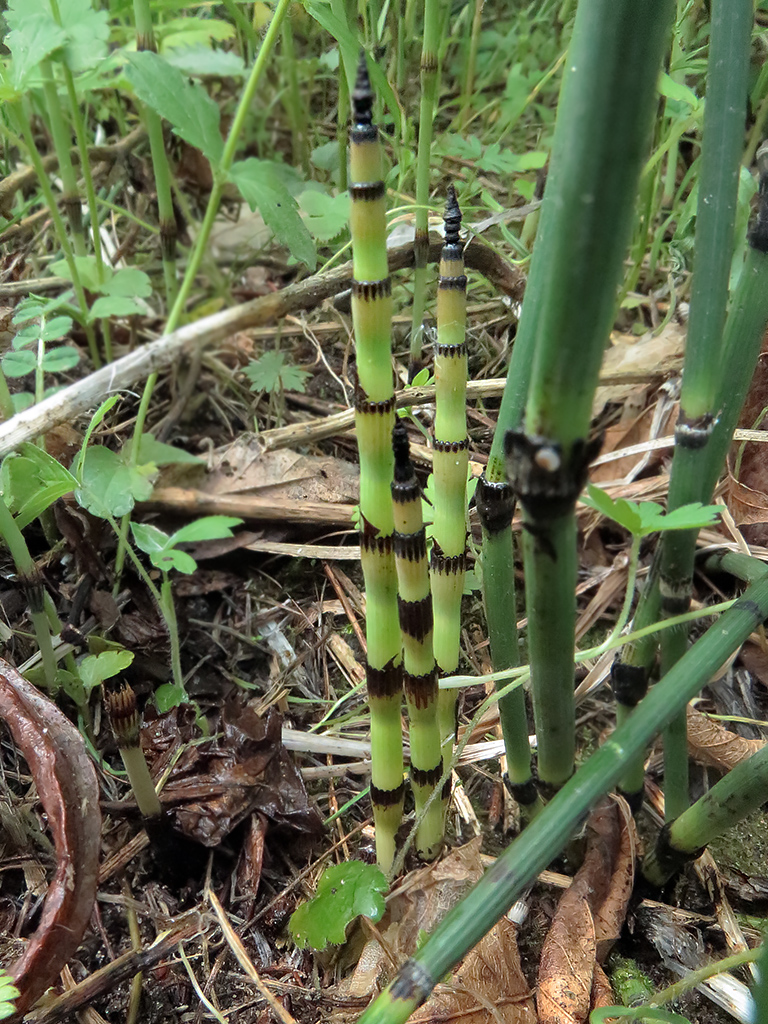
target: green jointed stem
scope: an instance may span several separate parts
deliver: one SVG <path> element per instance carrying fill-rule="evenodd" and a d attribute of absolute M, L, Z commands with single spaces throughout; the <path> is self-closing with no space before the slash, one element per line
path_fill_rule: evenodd
<path fill-rule="evenodd" d="M 494 671 L 498 671 L 519 666 L 519 653 L 516 613 L 513 536 L 511 527 L 514 510 L 514 499 L 509 483 L 489 483 L 484 473 L 477 485 L 476 500 L 482 531 L 483 597 Z M 530 818 L 540 802 L 531 771 L 531 756 L 524 691 L 521 687 L 499 699 L 499 712 L 507 762 L 507 774 L 511 791 L 524 817 Z M 505 682 L 498 680 L 494 683 L 497 689 L 503 689 Z"/>
<path fill-rule="evenodd" d="M 424 20 L 420 75 L 421 95 L 416 177 L 416 200 L 413 283 L 414 291 L 410 348 L 409 379 L 413 378 L 420 368 L 424 317 L 426 306 L 427 261 L 429 244 L 428 226 L 429 212 L 429 191 L 433 129 L 439 73 L 438 48 L 439 44 L 440 0 L 424 0 Z"/>
<path fill-rule="evenodd" d="M 353 255 L 352 311 L 355 334 L 357 383 L 355 397 L 355 420 L 360 460 L 361 558 L 366 590 L 367 683 L 371 720 L 372 795 L 378 863 L 387 872 L 394 860 L 396 831 L 401 821 L 404 789 L 401 723 L 401 645 L 393 539 L 394 523 L 390 486 L 393 478 L 392 432 L 395 420 L 391 341 L 391 284 L 388 273 L 382 150 L 377 127 L 372 122 L 373 95 L 363 53 L 352 98 L 349 180 L 351 203 L 350 221 Z"/>
<path fill-rule="evenodd" d="M 768 580 L 763 579 L 749 587 L 740 600 L 716 622 L 639 705 L 632 719 L 612 735 L 498 859 L 464 900 L 449 912 L 417 954 L 402 967 L 395 979 L 360 1018 L 360 1024 L 402 1024 L 428 997 L 433 987 L 450 971 L 508 909 L 532 880 L 558 855 L 595 802 L 615 785 L 630 761 L 640 755 L 655 734 L 705 685 L 713 670 L 731 655 L 768 614 Z"/>
<path fill-rule="evenodd" d="M 162 260 L 168 309 L 172 307 L 177 296 L 176 257 L 177 226 L 173 206 L 170 169 L 165 144 L 161 119 L 157 112 L 143 105 L 142 112 L 148 135 L 157 195 Z M 134 0 L 133 5 L 138 51 L 157 52 L 149 0 Z"/>
<path fill-rule="evenodd" d="M 675 445 L 668 500 L 670 511 L 692 501 L 709 501 L 710 492 L 702 493 L 714 425 L 718 412 L 716 402 L 720 381 L 719 371 L 733 249 L 740 160 L 744 142 L 743 110 L 747 87 L 749 44 L 753 15 L 753 0 L 713 0 L 706 104 L 704 121 L 691 300 L 679 418 L 675 430 Z M 660 570 L 661 614 L 666 616 L 678 614 L 689 607 L 697 531 L 670 531 L 662 538 Z M 685 715 L 681 716 L 665 735 L 665 787 L 668 820 L 676 818 L 688 805 L 688 760 Z M 687 648 L 687 629 L 668 630 L 661 636 L 662 672 L 666 672 Z"/>
<path fill-rule="evenodd" d="M 443 810 L 441 801 L 435 800 L 423 811 L 442 774 L 443 765 L 437 717 L 438 697 L 437 671 L 432 647 L 433 633 L 432 603 L 420 488 L 410 459 L 407 432 L 402 420 L 397 420 L 392 434 L 395 463 L 392 493 L 395 532 L 394 543 L 399 592 L 398 601 L 403 650 L 403 683 L 409 717 L 410 773 L 417 819 L 421 818 L 416 835 L 416 846 L 421 857 L 429 861 L 439 854 L 443 833 Z"/>
<path fill-rule="evenodd" d="M 445 243 L 442 249 L 437 301 L 437 339 L 435 347 L 435 399 L 436 407 L 433 450 L 433 480 L 434 502 L 433 542 L 430 566 L 434 613 L 434 655 L 441 676 L 451 675 L 458 670 L 460 652 L 461 606 L 466 566 L 466 485 L 468 465 L 468 445 L 466 413 L 467 355 L 465 336 L 466 324 L 466 279 L 460 233 L 461 216 L 454 187 L 449 186 L 445 213 Z M 455 735 L 457 693 L 441 690 L 438 703 L 438 718 L 445 764 L 450 758 Z"/>
<path fill-rule="evenodd" d="M 533 361 L 524 432 L 510 431 L 505 440 L 511 483 L 523 507 L 525 565 L 534 706 L 539 747 L 539 778 L 548 786 L 559 787 L 572 771 L 574 717 L 572 665 L 575 621 L 576 554 L 575 504 L 597 445 L 587 441 L 592 401 L 604 348 L 613 322 L 616 293 L 631 229 L 635 194 L 655 103 L 655 85 L 674 4 L 631 0 L 583 0 L 577 10 L 558 110 L 551 164 L 529 285 L 535 284 L 533 336 Z"/>

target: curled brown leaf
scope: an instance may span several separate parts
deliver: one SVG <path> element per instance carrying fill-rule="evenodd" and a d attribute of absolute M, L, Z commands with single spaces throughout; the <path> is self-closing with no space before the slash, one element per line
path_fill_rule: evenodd
<path fill-rule="evenodd" d="M 47 893 L 40 923 L 21 957 L 9 969 L 21 993 L 16 1002 L 17 1012 L 22 1013 L 29 1009 L 55 980 L 64 966 L 77 950 L 89 921 L 96 894 L 101 833 L 97 778 L 80 733 L 55 705 L 6 662 L 0 659 L 0 715 L 6 723 L 16 744 L 26 760 L 48 819 L 57 854 L 57 867 Z"/>

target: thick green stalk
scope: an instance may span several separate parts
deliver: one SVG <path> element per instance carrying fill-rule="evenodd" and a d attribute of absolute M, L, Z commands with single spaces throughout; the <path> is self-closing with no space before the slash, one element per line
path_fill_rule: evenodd
<path fill-rule="evenodd" d="M 743 107 L 748 85 L 749 49 L 753 12 L 752 0 L 713 0 L 705 108 L 691 298 L 679 416 L 675 430 L 675 443 L 668 501 L 670 511 L 690 502 L 709 500 L 710 493 L 701 494 L 710 458 L 709 447 L 718 413 L 717 396 L 721 381 L 719 372 L 733 248 L 740 162 L 744 142 Z M 697 531 L 670 531 L 662 538 L 659 577 L 662 616 L 682 613 L 689 607 Z M 665 789 L 668 820 L 675 819 L 688 805 L 688 763 L 686 718 L 683 714 L 665 736 Z M 661 638 L 662 672 L 666 672 L 686 649 L 688 633 L 684 628 L 665 631 Z"/>
<path fill-rule="evenodd" d="M 371 787 L 379 865 L 388 872 L 394 858 L 396 831 L 401 820 L 404 788 L 401 725 L 401 647 L 393 540 L 394 521 L 390 489 L 393 476 L 392 432 L 395 418 L 391 342 L 391 285 L 387 264 L 385 187 L 383 179 L 383 155 L 377 127 L 372 122 L 373 95 L 363 53 L 352 98 L 353 113 L 350 134 L 349 188 L 351 199 L 350 223 L 353 257 L 352 311 L 356 350 L 355 420 L 360 458 L 361 559 L 366 590 L 367 682 L 371 721 L 372 774 Z"/>
<path fill-rule="evenodd" d="M 572 772 L 574 743 L 573 662 L 575 619 L 576 552 L 575 504 L 597 445 L 587 440 L 593 396 L 603 352 L 613 322 L 616 295 L 632 224 L 635 195 L 654 107 L 656 78 L 674 5 L 646 0 L 582 0 L 577 11 L 558 110 L 553 150 L 533 266 L 547 258 L 546 272 L 537 272 L 535 342 L 524 432 L 510 431 L 505 440 L 510 480 L 523 508 L 527 604 L 534 707 L 539 748 L 539 778 L 547 787 L 558 788 Z"/>
<path fill-rule="evenodd" d="M 443 833 L 443 811 L 441 801 L 435 800 L 425 807 L 443 772 L 441 741 L 437 718 L 438 698 L 438 680 L 433 648 L 433 625 L 432 602 L 420 489 L 410 458 L 407 431 L 402 420 L 397 419 L 393 432 L 394 476 L 392 488 L 395 557 L 398 581 L 398 602 L 403 650 L 403 683 L 408 711 L 410 748 L 410 774 L 417 820 L 416 846 L 421 857 L 426 860 L 434 859 L 440 851 Z"/>
<path fill-rule="evenodd" d="M 166 151 L 161 118 L 155 111 L 142 105 L 142 114 L 148 134 L 157 195 L 162 261 L 168 309 L 173 306 L 177 294 L 176 257 L 177 228 L 173 205 L 171 181 L 172 177 Z M 138 51 L 157 52 L 149 0 L 134 0 L 133 6 Z"/>
<path fill-rule="evenodd" d="M 511 527 L 514 511 L 514 498 L 509 483 L 490 483 L 484 473 L 477 484 L 476 503 L 482 530 L 482 561 L 483 597 L 494 671 L 501 671 L 519 666 L 519 648 L 516 624 L 515 578 L 513 536 Z M 540 804 L 531 769 L 531 756 L 524 690 L 521 686 L 500 698 L 498 704 L 507 761 L 508 786 L 525 819 L 530 819 Z M 496 690 L 504 689 L 505 681 L 496 680 Z"/>
<path fill-rule="evenodd" d="M 30 615 L 41 656 L 46 683 L 52 693 L 59 688 L 56 680 L 57 666 L 48 619 L 45 608 L 44 585 L 30 553 L 23 535 L 1 495 L 0 497 L 0 536 L 5 543 L 11 555 L 22 587 L 27 597 Z"/>
<path fill-rule="evenodd" d="M 664 727 L 706 683 L 711 674 L 768 615 L 768 580 L 763 579 L 749 587 L 742 597 L 698 641 L 639 705 L 632 719 L 612 735 L 497 860 L 471 892 L 442 921 L 424 945 L 401 969 L 393 981 L 360 1018 L 360 1024 L 402 1024 L 428 997 L 432 989 L 482 937 L 563 848 L 595 802 L 615 785 L 632 759 L 637 758 L 660 728 Z"/>
<path fill-rule="evenodd" d="M 48 116 L 48 122 L 59 166 L 59 172 L 62 182 L 62 200 L 70 226 L 73 248 L 75 256 L 85 256 L 85 247 L 79 191 L 70 151 L 70 130 L 60 102 L 51 61 L 47 59 L 41 62 L 40 69 L 43 80 L 43 93 Z"/>
<path fill-rule="evenodd" d="M 445 212 L 445 241 L 441 256 L 437 303 L 437 339 L 435 349 L 436 406 L 433 450 L 434 523 L 430 571 L 434 610 L 434 654 L 441 677 L 457 672 L 460 656 L 461 606 L 466 565 L 466 485 L 468 466 L 468 445 L 466 413 L 467 355 L 465 336 L 466 324 L 466 277 L 459 233 L 461 217 L 454 188 L 450 185 Z M 442 690 L 438 702 L 438 718 L 445 764 L 450 759 L 456 730 L 456 691 Z"/>
<path fill-rule="evenodd" d="M 423 331 L 423 322 L 426 306 L 427 261 L 429 245 L 428 225 L 429 215 L 429 191 L 433 129 L 439 74 L 438 48 L 439 44 L 440 0 L 424 0 L 424 20 L 420 75 L 420 85 L 421 89 L 419 130 L 417 152 L 415 227 L 413 284 L 414 288 L 410 348 L 409 380 L 413 378 L 420 369 Z"/>

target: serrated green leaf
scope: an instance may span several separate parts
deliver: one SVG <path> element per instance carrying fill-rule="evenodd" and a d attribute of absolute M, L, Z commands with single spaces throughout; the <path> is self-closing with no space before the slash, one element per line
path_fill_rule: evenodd
<path fill-rule="evenodd" d="M 300 217 L 297 203 L 290 194 L 273 162 L 251 158 L 234 163 L 230 171 L 230 179 L 237 187 L 252 210 L 258 209 L 267 225 L 272 231 L 280 243 L 286 246 L 293 257 L 304 263 L 311 269 L 315 268 L 317 260 L 315 246 L 310 233 Z"/>
<path fill-rule="evenodd" d="M 306 379 L 310 374 L 306 371 L 287 363 L 285 355 L 277 350 L 269 350 L 257 359 L 250 362 L 244 369 L 245 374 L 251 382 L 251 391 L 273 393 L 281 390 L 304 392 Z"/>
<path fill-rule="evenodd" d="M 134 659 L 134 654 L 127 650 L 108 650 L 96 655 L 89 655 L 83 658 L 78 667 L 79 675 L 86 693 L 90 693 L 93 688 L 99 685 L 105 680 L 113 677 L 128 667 Z"/>
<path fill-rule="evenodd" d="M 232 528 L 242 524 L 243 520 L 239 518 L 221 515 L 211 515 L 197 520 L 181 528 L 171 535 L 169 539 L 169 546 L 185 543 L 191 543 L 232 537 Z"/>
<path fill-rule="evenodd" d="M 199 44 L 164 50 L 163 55 L 169 64 L 179 69 L 183 74 L 196 77 L 209 76 L 220 78 L 230 77 L 239 78 L 245 74 L 245 64 L 242 58 L 233 52 L 221 49 L 214 50 L 205 44 Z"/>
<path fill-rule="evenodd" d="M 125 72 L 138 97 L 170 123 L 175 134 L 200 150 L 214 166 L 219 164 L 223 151 L 223 142 L 220 131 L 220 116 L 218 106 L 199 83 L 190 83 L 177 68 L 173 67 L 159 55 L 148 51 L 129 54 Z"/>
<path fill-rule="evenodd" d="M 87 449 L 79 473 L 81 483 L 75 493 L 77 502 L 93 514 L 102 518 L 109 516 L 119 518 L 132 510 L 136 501 L 146 500 L 150 497 L 158 468 L 152 464 L 134 466 L 126 464 L 118 454 L 103 446 L 95 445 Z"/>
<path fill-rule="evenodd" d="M 70 346 L 59 346 L 44 353 L 42 364 L 44 372 L 55 373 L 65 372 L 77 366 L 80 360 L 80 354 L 76 349 Z"/>
<path fill-rule="evenodd" d="M 23 90 L 41 62 L 67 42 L 67 33 L 53 21 L 49 11 L 43 12 L 18 0 L 11 1 L 5 14 L 8 24 L 12 30 L 4 40 L 13 57 L 10 82 L 19 90 Z"/>
<path fill-rule="evenodd" d="M 290 919 L 289 928 L 298 947 L 303 948 L 308 945 L 317 950 L 325 949 L 329 943 L 340 944 L 345 941 L 346 928 L 356 917 L 363 915 L 376 922 L 383 916 L 385 905 L 383 895 L 389 887 L 386 878 L 376 866 L 357 861 L 349 861 L 329 867 L 322 875 L 314 898 L 297 909 Z"/>
<path fill-rule="evenodd" d="M 327 241 L 334 238 L 347 228 L 349 220 L 350 201 L 348 192 L 343 192 L 334 197 L 316 189 L 307 189 L 298 196 L 298 203 L 305 216 L 305 223 L 314 237 L 321 241 Z"/>
<path fill-rule="evenodd" d="M 146 298 L 152 295 L 152 284 L 148 275 L 143 271 L 134 267 L 126 267 L 118 270 L 101 286 L 100 290 L 104 295 L 128 297 L 139 297 Z"/>
<path fill-rule="evenodd" d="M 654 528 L 658 530 L 700 529 L 715 525 L 723 510 L 721 506 L 713 505 L 705 506 L 700 503 L 690 503 L 673 510 L 660 517 L 661 525 Z"/>
<path fill-rule="evenodd" d="M 132 298 L 125 296 L 102 295 L 94 301 L 89 312 L 88 321 L 91 322 L 103 318 L 128 316 L 143 312 L 145 308 Z"/>

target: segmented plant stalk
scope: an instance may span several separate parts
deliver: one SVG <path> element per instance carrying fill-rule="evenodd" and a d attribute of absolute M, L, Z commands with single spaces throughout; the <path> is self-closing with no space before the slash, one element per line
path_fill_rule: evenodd
<path fill-rule="evenodd" d="M 528 634 L 540 782 L 549 792 L 560 787 L 573 771 L 575 720 L 573 696 L 573 664 L 577 559 L 575 504 L 586 477 L 588 465 L 600 444 L 587 440 L 593 395 L 604 347 L 613 321 L 616 294 L 632 223 L 634 199 L 654 107 L 656 78 L 674 5 L 630 0 L 588 0 L 578 6 L 559 106 L 550 172 L 543 203 L 540 234 L 549 244 L 534 250 L 533 264 L 547 257 L 546 270 L 537 273 L 535 344 L 524 431 L 512 430 L 504 438 L 510 479 L 523 510 Z"/>
<path fill-rule="evenodd" d="M 166 151 L 161 118 L 154 110 L 144 105 L 142 112 L 148 135 L 157 195 L 162 262 L 168 309 L 172 308 L 177 294 L 176 259 L 177 227 L 173 206 L 171 182 L 172 178 Z M 157 52 L 149 0 L 134 0 L 133 6 L 138 50 Z"/>
<path fill-rule="evenodd" d="M 441 676 L 453 675 L 459 667 L 461 622 L 461 605 L 466 567 L 466 487 L 468 464 L 468 445 L 466 413 L 467 352 L 465 336 L 466 326 L 466 279 L 460 234 L 461 214 L 453 186 L 449 186 L 444 218 L 445 240 L 441 255 L 437 302 L 437 339 L 435 347 L 435 414 L 433 452 L 434 521 L 430 570 L 434 612 L 434 655 Z M 450 760 L 456 729 L 456 690 L 446 690 L 439 693 L 438 716 L 444 762 Z"/>
<path fill-rule="evenodd" d="M 391 291 L 386 248 L 385 190 L 379 133 L 372 121 L 373 96 L 364 55 L 362 54 L 352 100 L 349 171 L 351 206 L 350 220 L 353 254 L 352 314 L 355 333 L 356 361 L 355 420 L 360 459 L 361 558 L 366 590 L 367 686 L 371 718 L 372 796 L 378 861 L 385 872 L 391 866 L 395 851 L 395 833 L 401 821 L 404 791 L 401 717 L 401 648 L 393 538 L 394 522 L 390 488 L 393 477 L 392 432 L 395 418 L 391 341 Z"/>
<path fill-rule="evenodd" d="M 119 690 L 112 692 L 105 692 L 104 699 L 108 716 L 140 813 L 146 818 L 159 817 L 163 811 L 154 786 L 140 742 L 140 722 L 135 693 L 131 686 L 124 684 Z"/>
<path fill-rule="evenodd" d="M 62 185 L 62 200 L 70 227 L 73 248 L 75 256 L 84 256 L 86 251 L 84 238 L 81 205 L 76 176 L 70 153 L 70 129 L 60 102 L 52 65 L 50 58 L 41 62 L 40 69 L 43 80 L 43 93 L 48 114 L 48 123 L 58 161 Z"/>
<path fill-rule="evenodd" d="M 613 787 L 623 773 L 628 762 L 637 757 L 656 733 L 704 686 L 713 671 L 729 656 L 768 615 L 768 580 L 762 579 L 748 588 L 741 599 L 708 630 L 639 705 L 632 720 L 616 731 L 503 853 L 469 894 L 443 919 L 421 949 L 401 968 L 396 977 L 360 1018 L 360 1024 L 404 1024 L 410 1015 L 425 1002 L 434 986 L 446 975 L 508 909 L 537 875 L 561 851 L 595 802 Z"/>
<path fill-rule="evenodd" d="M 718 413 L 717 394 L 720 382 L 719 369 L 733 249 L 740 160 L 744 142 L 744 122 L 735 112 L 742 108 L 747 89 L 749 43 L 753 16 L 753 0 L 713 0 L 707 84 L 691 298 L 679 416 L 675 430 L 675 446 L 668 501 L 670 511 L 692 501 L 707 501 L 710 494 L 702 495 L 703 469 L 709 458 L 708 448 Z M 662 617 L 672 617 L 689 609 L 697 531 L 670 531 L 662 539 L 659 578 Z M 688 761 L 686 721 L 684 713 L 672 724 L 664 739 L 666 805 L 668 818 L 675 819 L 688 805 Z M 663 673 L 684 653 L 687 645 L 687 628 L 665 629 L 661 639 L 661 664 Z"/>
<path fill-rule="evenodd" d="M 501 671 L 519 665 L 519 649 L 517 632 L 512 522 L 514 511 L 514 496 L 508 482 L 491 483 L 484 474 L 477 483 L 476 501 L 482 532 L 483 598 L 494 671 Z M 521 686 L 499 699 L 498 705 L 507 762 L 507 786 L 519 806 L 523 820 L 530 820 L 541 804 L 532 774 L 525 695 Z M 497 680 L 496 689 L 503 689 L 504 683 Z"/>
<path fill-rule="evenodd" d="M 410 349 L 409 381 L 413 379 L 421 367 L 421 357 L 426 296 L 427 263 L 429 244 L 428 226 L 429 216 L 429 192 L 432 138 L 439 73 L 438 50 L 439 42 L 440 0 L 424 0 L 424 20 L 420 75 L 421 98 L 417 158 L 413 287 L 414 289 Z"/>
<path fill-rule="evenodd" d="M 399 593 L 398 600 L 403 649 L 403 683 L 408 711 L 410 748 L 410 775 L 417 818 L 421 817 L 416 836 L 416 846 L 421 857 L 429 861 L 439 854 L 443 833 L 443 808 L 440 800 L 434 799 L 424 814 L 424 808 L 442 774 L 443 766 L 437 716 L 438 698 L 437 670 L 433 650 L 433 615 L 425 531 L 422 514 L 421 491 L 410 459 L 407 432 L 402 420 L 397 420 L 393 434 L 393 446 L 395 463 L 392 490 L 394 521 L 394 544 Z"/>

